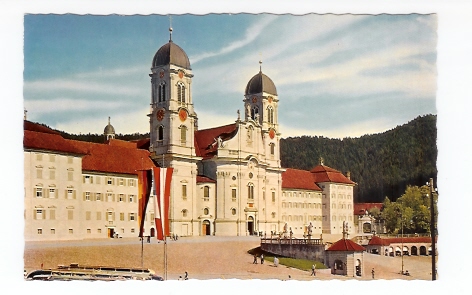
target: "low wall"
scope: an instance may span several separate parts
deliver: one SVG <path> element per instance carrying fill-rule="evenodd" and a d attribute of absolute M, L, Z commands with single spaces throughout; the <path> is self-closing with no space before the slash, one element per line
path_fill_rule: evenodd
<path fill-rule="evenodd" d="M 324 263 L 325 257 L 325 248 L 321 240 L 317 239 L 273 239 L 261 239 L 261 249 L 268 252 L 278 255 L 286 257 L 301 259 L 314 260 L 319 261 Z"/>

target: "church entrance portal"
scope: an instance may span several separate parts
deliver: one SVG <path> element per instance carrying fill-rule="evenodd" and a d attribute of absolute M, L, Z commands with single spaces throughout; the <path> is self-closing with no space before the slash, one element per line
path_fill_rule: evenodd
<path fill-rule="evenodd" d="M 150 236 L 151 234 L 151 237 L 155 237 L 155 229 L 153 228 L 152 227 L 150 232 L 151 232 Z"/>
<path fill-rule="evenodd" d="M 247 230 L 249 234 L 249 235 L 253 235 L 254 233 L 254 218 L 251 216 L 248 217 L 247 226 Z"/>
<path fill-rule="evenodd" d="M 108 228 L 108 237 L 110 238 L 114 238 L 114 228 Z"/>
<path fill-rule="evenodd" d="M 210 222 L 208 220 L 204 220 L 202 223 L 202 235 L 210 235 Z"/>

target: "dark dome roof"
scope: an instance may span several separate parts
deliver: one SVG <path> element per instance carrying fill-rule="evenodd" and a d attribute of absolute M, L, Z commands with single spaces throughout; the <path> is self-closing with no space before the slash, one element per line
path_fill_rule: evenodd
<path fill-rule="evenodd" d="M 110 123 L 110 116 L 108 119 L 108 124 L 104 129 L 104 134 L 106 135 L 111 134 L 115 134 L 115 130 L 113 126 Z"/>
<path fill-rule="evenodd" d="M 245 93 L 246 95 L 251 94 L 255 94 L 263 92 L 265 92 L 273 95 L 277 95 L 277 93 L 275 85 L 271 79 L 260 71 L 260 72 L 251 78 L 248 83 L 246 87 Z"/>
<path fill-rule="evenodd" d="M 156 53 L 153 59 L 152 67 L 154 67 L 171 64 L 182 67 L 186 69 L 191 69 L 189 59 L 187 55 L 182 48 L 177 45 L 171 41 L 161 47 Z"/>

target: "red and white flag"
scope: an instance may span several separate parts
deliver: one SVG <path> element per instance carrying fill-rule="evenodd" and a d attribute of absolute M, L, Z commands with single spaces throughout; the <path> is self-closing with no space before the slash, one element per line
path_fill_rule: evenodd
<path fill-rule="evenodd" d="M 139 237 L 143 237 L 144 225 L 145 215 L 147 206 L 151 191 L 152 179 L 152 170 L 138 170 L 138 215 L 139 233 Z"/>
<path fill-rule="evenodd" d="M 169 218 L 170 196 L 171 182 L 172 178 L 173 168 L 167 168 L 153 167 L 154 181 L 154 185 L 156 193 L 156 196 L 154 204 L 155 220 L 158 240 L 164 240 L 164 238 L 170 235 Z"/>

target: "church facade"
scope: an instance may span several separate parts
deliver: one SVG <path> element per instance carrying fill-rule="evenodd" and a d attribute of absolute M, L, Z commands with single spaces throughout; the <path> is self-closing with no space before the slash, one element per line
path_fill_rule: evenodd
<path fill-rule="evenodd" d="M 157 166 L 174 168 L 170 200 L 170 232 L 179 236 L 242 236 L 259 234 L 292 236 L 300 238 L 310 233 L 314 236 L 325 234 L 342 235 L 344 222 L 350 223 L 349 231 L 354 232 L 353 182 L 349 176 L 327 166 L 323 162 L 309 171 L 281 167 L 280 157 L 279 98 L 275 83 L 260 69 L 248 82 L 244 92 L 243 111 L 234 122 L 223 126 L 200 130 L 192 96 L 192 83 L 193 75 L 189 59 L 185 51 L 170 39 L 156 53 L 152 61 L 151 74 L 151 110 L 149 114 L 150 138 L 136 142 L 126 142 L 114 139 L 115 131 L 109 119 L 104 131 L 105 143 L 86 143 L 62 138 L 57 132 L 25 120 L 24 143 L 25 169 L 25 240 L 51 240 L 113 237 L 117 233 L 123 237 L 137 237 L 137 170 Z M 153 206 L 148 204 L 144 235 L 156 235 Z"/>

